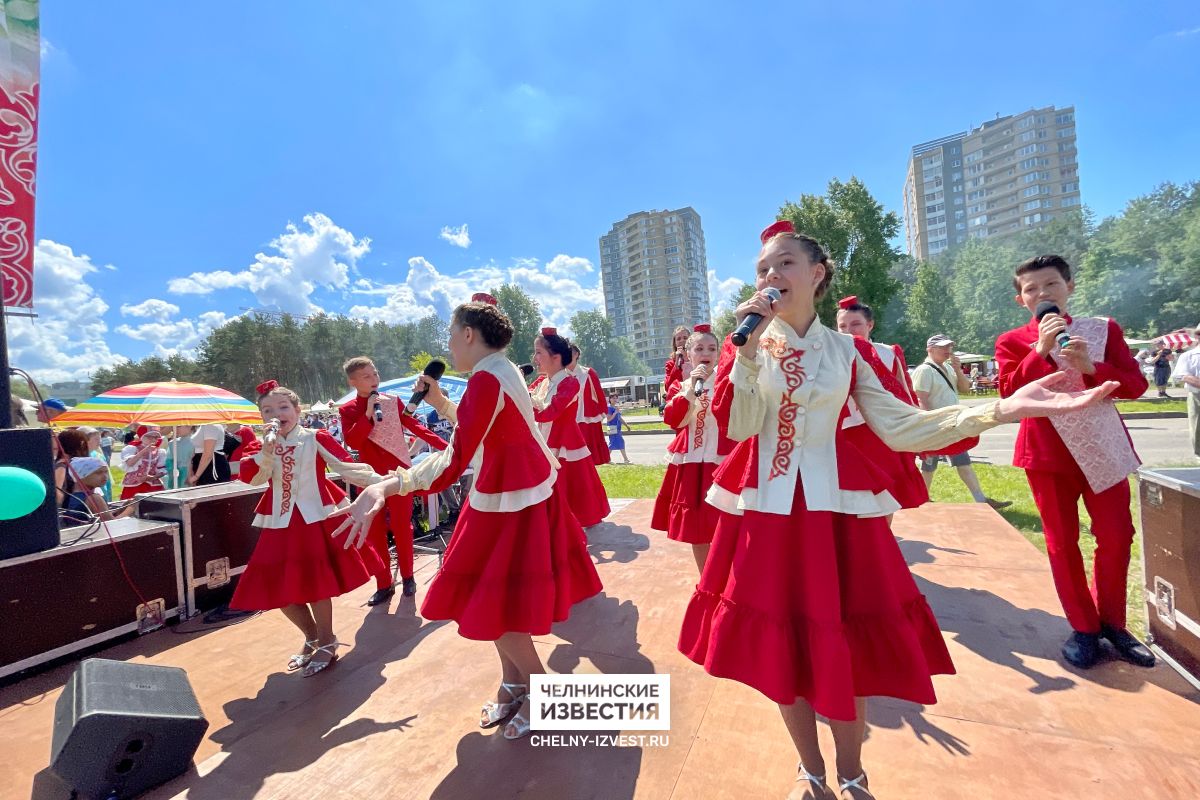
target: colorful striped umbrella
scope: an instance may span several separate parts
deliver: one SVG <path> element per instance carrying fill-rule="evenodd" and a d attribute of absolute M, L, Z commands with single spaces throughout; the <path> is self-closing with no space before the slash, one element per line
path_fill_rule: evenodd
<path fill-rule="evenodd" d="M 122 427 L 133 424 L 167 426 L 219 423 L 262 424 L 261 414 L 255 404 L 222 388 L 192 383 L 172 381 L 135 384 L 110 390 L 77 405 L 73 409 L 54 418 L 53 425 L 58 427 L 86 425 L 112 427 Z"/>

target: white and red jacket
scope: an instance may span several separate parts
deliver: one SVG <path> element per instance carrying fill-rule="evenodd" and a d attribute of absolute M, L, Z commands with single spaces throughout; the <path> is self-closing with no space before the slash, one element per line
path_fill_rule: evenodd
<path fill-rule="evenodd" d="M 242 460 L 238 480 L 254 485 L 269 484 L 256 507 L 255 526 L 266 528 L 287 528 L 291 522 L 293 513 L 299 513 L 305 524 L 319 522 L 347 504 L 345 493 L 326 477 L 326 467 L 355 485 L 366 486 L 384 479 L 365 464 L 353 463 L 350 454 L 325 430 L 310 430 L 297 425 L 286 435 L 278 435 L 273 446 L 264 445 L 261 451 Z"/>
<path fill-rule="evenodd" d="M 577 421 L 581 384 L 566 368 L 535 387 L 532 393 L 533 414 L 543 438 L 551 453 L 560 461 L 577 461 L 590 458 L 591 454 Z"/>
<path fill-rule="evenodd" d="M 726 435 L 722 422 L 711 411 L 712 391 L 697 395 L 694 388 L 694 380 L 689 377 L 681 385 L 675 395 L 668 400 L 663 411 L 663 421 L 678 432 L 667 448 L 667 461 L 672 464 L 695 463 L 706 463 L 720 464 L 735 445 Z"/>
<path fill-rule="evenodd" d="M 411 469 L 397 469 L 394 474 L 401 480 L 401 492 L 428 494 L 441 491 L 457 481 L 469 465 L 475 474 L 468 500 L 473 509 L 486 512 L 505 512 L 521 510 L 550 498 L 557 478 L 559 464 L 542 439 L 534 418 L 533 406 L 523 377 L 515 365 L 500 352 L 481 359 L 472 372 L 460 404 L 448 402 L 437 412 L 456 423 L 448 448 L 426 459 Z"/>
<path fill-rule="evenodd" d="M 872 341 L 870 342 L 876 353 L 883 368 L 882 372 L 876 367 L 877 375 L 886 388 L 890 390 L 898 399 L 910 405 L 919 406 L 911 384 L 911 377 L 907 371 L 906 360 L 901 345 L 889 345 Z M 859 410 L 852 396 L 847 402 L 847 414 L 842 423 L 843 429 L 865 424 L 865 420 Z M 890 376 L 893 380 L 886 380 L 884 375 Z"/>
<path fill-rule="evenodd" d="M 887 489 L 887 476 L 871 475 L 872 458 L 858 458 L 842 432 L 840 422 L 848 398 L 853 397 L 867 425 L 892 451 L 913 452 L 936 449 L 996 426 L 995 402 L 971 408 L 955 406 L 924 412 L 902 402 L 882 386 L 871 363 L 878 361 L 869 343 L 829 330 L 817 319 L 801 334 L 777 317 L 766 326 L 754 361 L 737 354 L 727 372 L 720 367 L 714 390 L 714 412 L 727 420 L 729 438 L 740 443 L 717 471 L 707 500 L 725 512 L 739 514 L 746 510 L 786 515 L 792 514 L 797 481 L 801 481 L 807 509 L 868 517 L 888 515 L 901 507 Z"/>
<path fill-rule="evenodd" d="M 570 372 L 581 383 L 579 407 L 577 413 L 577 421 L 581 424 L 604 424 L 607 419 L 607 400 L 604 395 L 598 375 L 593 368 L 586 366 L 578 366 Z"/>

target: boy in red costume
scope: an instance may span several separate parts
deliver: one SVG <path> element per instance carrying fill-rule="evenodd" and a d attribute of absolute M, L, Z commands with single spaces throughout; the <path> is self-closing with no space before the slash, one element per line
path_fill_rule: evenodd
<path fill-rule="evenodd" d="M 1024 469 L 1043 523 L 1047 549 L 1056 589 L 1073 632 L 1062 648 L 1064 659 L 1079 668 L 1091 667 L 1098 659 L 1100 638 L 1106 638 L 1127 661 L 1146 667 L 1154 665 L 1154 655 L 1126 629 L 1126 583 L 1133 534 L 1128 477 L 1140 464 L 1125 426 L 1111 401 L 1056 417 L 1021 420 L 1013 462 Z M 1044 255 L 1022 262 L 1015 271 L 1016 302 L 1035 316 L 1025 326 L 1003 333 L 996 342 L 1000 395 L 1007 398 L 1021 387 L 1060 370 L 1066 374 L 1060 391 L 1075 391 L 1113 381 L 1120 383 L 1112 398 L 1138 399 L 1149 385 L 1127 347 L 1120 326 L 1111 319 L 1069 316 L 1066 308 L 1074 287 L 1069 263 L 1059 255 Z M 1079 545 L 1078 500 L 1082 497 L 1090 515 L 1095 539 L 1094 586 L 1090 591 Z"/>

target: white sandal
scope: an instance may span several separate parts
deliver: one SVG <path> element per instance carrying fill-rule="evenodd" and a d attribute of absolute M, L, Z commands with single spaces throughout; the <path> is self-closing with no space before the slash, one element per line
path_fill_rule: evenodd
<path fill-rule="evenodd" d="M 530 723 L 519 712 L 508 723 L 502 733 L 503 737 L 507 740 L 514 740 L 519 739 L 529 734 L 530 730 Z M 514 733 L 510 735 L 509 730 L 510 726 L 514 728 Z"/>
<path fill-rule="evenodd" d="M 861 784 L 868 779 L 864 771 L 856 778 L 850 780 L 844 779 L 838 776 L 839 786 L 839 793 L 843 793 L 848 789 L 853 789 L 866 795 L 870 800 L 874 800 L 874 796 L 866 787 Z"/>
<path fill-rule="evenodd" d="M 798 773 L 795 781 L 806 780 L 811 784 L 815 795 L 821 797 L 825 797 L 829 792 L 826 774 L 816 775 L 810 773 L 804 766 L 802 761 L 798 765 Z"/>
<path fill-rule="evenodd" d="M 292 655 L 289 660 L 287 666 L 287 671 L 292 672 L 302 669 L 308 665 L 316 651 L 318 644 L 318 640 L 305 640 L 303 652 Z"/>
<path fill-rule="evenodd" d="M 502 682 L 501 687 L 513 699 L 509 702 L 503 703 L 492 701 L 484 704 L 481 710 L 480 727 L 486 729 L 494 727 L 506 719 L 515 708 L 519 707 L 527 693 L 527 685 Z"/>
<path fill-rule="evenodd" d="M 314 650 L 313 657 L 319 652 L 325 652 L 330 653 L 331 657 L 326 661 L 311 662 L 304 668 L 303 677 L 310 677 L 319 673 L 327 668 L 338 660 L 337 647 L 344 646 L 344 643 L 335 641 L 325 645 L 318 647 Z"/>

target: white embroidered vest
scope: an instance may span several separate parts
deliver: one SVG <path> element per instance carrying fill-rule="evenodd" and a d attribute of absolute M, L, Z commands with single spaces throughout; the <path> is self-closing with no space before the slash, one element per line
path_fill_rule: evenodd
<path fill-rule="evenodd" d="M 1141 465 L 1131 445 L 1127 431 L 1113 402 L 1106 400 L 1087 408 L 1050 418 L 1051 422 L 1083 473 L 1093 491 L 1101 492 L 1124 480 Z M 1096 363 L 1103 361 L 1107 344 L 1108 320 L 1103 318 L 1084 317 L 1073 319 L 1068 328 L 1069 334 L 1083 337 L 1087 344 L 1089 358 Z M 1057 345 L 1050 354 L 1067 377 L 1064 385 L 1054 387 L 1060 391 L 1081 391 L 1085 389 L 1082 374 L 1064 360 Z"/>

